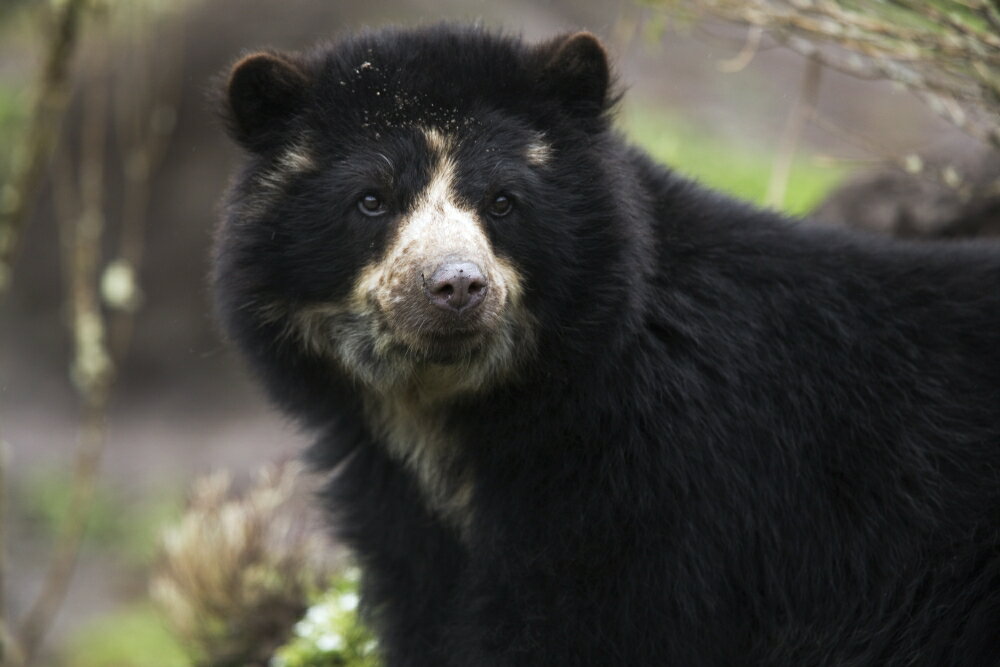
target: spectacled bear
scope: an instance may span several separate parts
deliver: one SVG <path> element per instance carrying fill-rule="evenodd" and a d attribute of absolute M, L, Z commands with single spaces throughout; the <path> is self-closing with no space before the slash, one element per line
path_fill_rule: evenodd
<path fill-rule="evenodd" d="M 534 45 L 480 28 L 441 26 L 367 31 L 303 53 L 258 52 L 235 63 L 221 96 L 232 137 L 246 150 L 247 164 L 232 186 L 216 241 L 214 282 L 220 320 L 278 405 L 316 434 L 315 465 L 334 472 L 327 497 L 339 535 L 354 551 L 363 571 L 362 600 L 389 667 L 1000 665 L 1000 247 L 983 244 L 902 242 L 787 219 L 708 190 L 656 163 L 612 128 L 617 96 L 605 50 L 593 35 L 577 32 Z"/>

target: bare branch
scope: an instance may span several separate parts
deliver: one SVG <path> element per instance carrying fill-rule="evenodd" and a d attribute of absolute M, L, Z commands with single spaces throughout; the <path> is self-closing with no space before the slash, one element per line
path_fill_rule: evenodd
<path fill-rule="evenodd" d="M 747 32 L 746 42 L 738 55 L 732 58 L 720 61 L 717 65 L 718 70 L 725 73 L 736 73 L 741 71 L 747 67 L 759 50 L 763 31 L 759 26 L 750 26 Z"/>
<path fill-rule="evenodd" d="M 1000 115 L 997 103 L 1000 97 L 1000 11 L 987 0 L 892 0 L 857 3 L 865 12 L 837 0 L 686 0 L 690 4 L 716 16 L 767 31 L 776 41 L 826 66 L 865 79 L 887 79 L 908 87 L 937 113 L 972 135 L 1000 148 Z M 666 0 L 651 0 L 662 4 Z"/>
<path fill-rule="evenodd" d="M 41 70 L 36 95 L 29 117 L 29 125 L 18 148 L 10 181 L 2 191 L 0 202 L 0 297 L 4 296 L 12 278 L 12 266 L 22 229 L 57 142 L 61 122 L 69 95 L 69 67 L 76 43 L 81 16 L 87 0 L 67 0 L 62 6 L 57 23 L 57 28 L 48 46 L 44 66 Z"/>
<path fill-rule="evenodd" d="M 974 43 L 979 40 L 995 48 L 1000 48 L 1000 38 L 989 33 L 978 31 L 964 21 L 958 19 L 954 13 L 948 12 L 943 12 L 937 7 L 923 0 L 888 0 L 890 3 L 915 12 L 922 12 L 924 16 L 940 24 L 949 26 L 956 31 L 972 38 Z"/>

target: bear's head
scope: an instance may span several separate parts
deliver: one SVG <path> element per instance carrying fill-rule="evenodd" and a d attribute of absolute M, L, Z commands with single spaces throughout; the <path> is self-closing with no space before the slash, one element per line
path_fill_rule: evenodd
<path fill-rule="evenodd" d="M 236 62 L 224 86 L 223 109 L 232 137 L 249 153 L 247 168 L 233 185 L 217 243 L 216 283 L 221 315 L 229 332 L 265 367 L 274 367 L 276 358 L 306 374 L 334 372 L 381 395 L 416 386 L 429 399 L 474 394 L 530 372 L 533 356 L 594 347 L 594 336 L 607 336 L 635 299 L 634 233 L 623 220 L 632 187 L 616 169 L 609 133 L 609 67 L 602 45 L 589 33 L 576 33 L 533 46 L 479 29 L 440 26 L 413 31 L 386 30 L 365 34 L 304 53 L 258 52 Z"/>

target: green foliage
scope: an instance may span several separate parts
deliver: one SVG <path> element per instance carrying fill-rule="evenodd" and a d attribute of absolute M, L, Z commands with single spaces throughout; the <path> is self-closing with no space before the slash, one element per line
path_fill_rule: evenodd
<path fill-rule="evenodd" d="M 278 650 L 272 662 L 272 667 L 378 667 L 381 663 L 378 658 L 376 641 L 368 629 L 361 624 L 357 615 L 357 570 L 349 569 L 310 607 L 305 616 L 295 627 L 293 639 Z"/>
<path fill-rule="evenodd" d="M 679 171 L 704 183 L 746 200 L 761 204 L 766 193 L 773 157 L 773 151 L 748 144 L 735 145 L 688 122 L 642 108 L 628 107 L 623 114 L 624 127 L 630 138 L 650 152 L 654 157 Z M 845 176 L 842 168 L 820 166 L 800 156 L 796 161 L 791 173 L 784 211 L 793 214 L 803 214 L 810 210 Z"/>
<path fill-rule="evenodd" d="M 63 653 L 63 664 L 74 667 L 190 667 L 191 663 L 178 643 L 149 604 L 137 604 L 112 614 L 101 617 L 83 627 L 70 638 Z"/>

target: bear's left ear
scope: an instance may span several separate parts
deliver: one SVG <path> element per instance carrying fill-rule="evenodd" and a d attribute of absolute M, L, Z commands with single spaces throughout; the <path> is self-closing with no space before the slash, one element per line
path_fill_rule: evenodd
<path fill-rule="evenodd" d="M 228 78 L 224 100 L 224 110 L 232 136 L 240 144 L 252 151 L 261 152 L 277 147 L 287 140 L 286 131 L 290 120 L 304 107 L 310 88 L 310 81 L 304 69 L 293 56 L 275 52 L 260 52 L 243 57 L 233 66 Z"/>
<path fill-rule="evenodd" d="M 556 96 L 575 116 L 596 116 L 607 108 L 610 71 L 606 51 L 597 37 L 588 32 L 579 32 L 559 37 L 538 47 L 538 53 L 542 60 L 540 75 L 540 83 L 545 91 Z"/>

